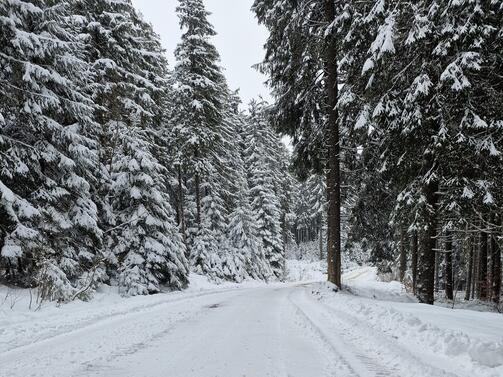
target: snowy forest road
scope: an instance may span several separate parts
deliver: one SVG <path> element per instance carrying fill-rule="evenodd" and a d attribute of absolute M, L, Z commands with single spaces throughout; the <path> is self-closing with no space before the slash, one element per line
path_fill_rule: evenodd
<path fill-rule="evenodd" d="M 379 332 L 356 318 L 342 305 L 336 308 L 327 305 L 320 300 L 313 286 L 305 284 L 226 290 L 190 296 L 142 307 L 132 311 L 103 316 L 68 327 L 64 323 L 72 323 L 72 318 L 54 319 L 54 323 L 60 323 L 64 330 L 54 332 L 53 336 L 46 335 L 27 344 L 0 351 L 0 377 L 30 376 L 57 377 L 99 376 L 106 377 L 287 377 L 320 377 L 325 376 L 350 377 L 460 376 L 433 366 L 399 345 L 393 337 Z"/>

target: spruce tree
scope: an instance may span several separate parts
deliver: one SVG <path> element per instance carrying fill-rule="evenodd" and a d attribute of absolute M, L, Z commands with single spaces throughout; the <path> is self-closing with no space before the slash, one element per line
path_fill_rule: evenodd
<path fill-rule="evenodd" d="M 281 210 L 279 200 L 274 190 L 274 173 L 269 164 L 270 152 L 268 148 L 269 125 L 265 116 L 263 102 L 252 102 L 250 106 L 250 117 L 245 139 L 247 147 L 245 163 L 248 170 L 250 192 L 252 199 L 252 209 L 256 217 L 258 233 L 265 257 L 269 264 L 275 277 L 278 278 L 282 277 L 284 254 L 281 227 Z"/>
<path fill-rule="evenodd" d="M 392 212 L 392 224 L 397 227 L 406 227 L 413 236 L 419 231 L 420 242 L 418 268 L 417 295 L 422 302 L 433 303 L 435 266 L 436 240 L 441 228 L 447 231 L 466 228 L 478 211 L 488 214 L 494 205 L 495 187 L 486 177 L 490 177 L 491 166 L 496 166 L 499 155 L 497 144 L 490 130 L 496 119 L 494 110 L 487 110 L 499 96 L 491 89 L 493 100 L 489 100 L 486 92 L 490 86 L 481 82 L 481 77 L 491 77 L 483 74 L 483 61 L 492 66 L 498 64 L 490 52 L 497 47 L 497 28 L 487 27 L 487 23 L 497 22 L 499 8 L 493 4 L 475 5 L 466 8 L 460 4 L 450 2 L 440 5 L 427 1 L 394 5 L 377 0 L 369 7 L 358 5 L 360 11 L 348 18 L 350 25 L 343 47 L 344 57 L 341 67 L 347 76 L 340 103 L 342 115 L 362 135 L 363 156 L 369 156 L 377 172 L 363 176 L 362 187 L 382 187 L 383 193 L 397 197 Z M 493 31 L 485 35 L 482 29 Z M 382 220 L 380 228 L 385 229 L 385 224 Z"/>
<path fill-rule="evenodd" d="M 219 66 L 219 54 L 209 39 L 216 34 L 207 18 L 209 14 L 201 0 L 179 0 L 177 11 L 183 32 L 182 39 L 175 52 L 177 64 L 174 71 L 175 89 L 174 96 L 176 109 L 173 113 L 173 122 L 172 139 L 179 162 L 186 174 L 191 173 L 193 186 L 193 194 L 195 198 L 195 224 L 190 227 L 195 229 L 194 247 L 190 247 L 192 262 L 198 270 L 206 270 L 206 243 L 212 243 L 211 252 L 218 252 L 218 235 L 215 236 L 214 219 L 205 218 L 204 209 L 215 208 L 221 204 L 216 188 L 211 185 L 217 177 L 209 177 L 214 171 L 212 156 L 216 144 L 220 137 L 220 129 L 224 116 L 225 101 L 227 90 L 224 77 Z M 205 200 L 203 205 L 203 199 L 208 192 L 212 195 Z M 208 216 L 217 215 L 216 210 Z"/>
<path fill-rule="evenodd" d="M 219 135 L 219 127 L 222 121 L 225 96 L 225 81 L 219 66 L 219 55 L 216 49 L 210 42 L 210 38 L 216 34 L 212 26 L 207 19 L 209 13 L 205 9 L 202 0 L 180 0 L 177 10 L 180 20 L 180 26 L 184 31 L 182 39 L 175 52 L 177 62 L 174 73 L 176 83 L 175 94 L 177 111 L 174 116 L 174 132 L 180 156 L 190 162 L 195 178 L 198 215 L 198 220 L 201 216 L 201 178 L 205 175 L 206 161 L 211 150 Z"/>
<path fill-rule="evenodd" d="M 170 288 L 181 289 L 187 284 L 188 267 L 180 234 L 174 222 L 174 214 L 167 195 L 163 174 L 164 170 L 153 156 L 154 145 L 149 144 L 148 135 L 141 129 L 130 128 L 124 130 L 125 134 L 121 135 L 120 146 L 113 157 L 112 170 L 113 209 L 118 223 L 117 228 L 112 231 L 113 243 L 112 251 L 119 261 L 119 281 L 121 292 L 127 296 L 160 292 L 161 284 L 168 284 Z"/>
<path fill-rule="evenodd" d="M 75 3 L 75 8 L 82 16 L 81 34 L 85 37 L 88 60 L 92 67 L 93 82 L 85 88 L 92 96 L 97 105 L 96 120 L 100 123 L 101 161 L 106 171 L 99 183 L 100 221 L 108 232 L 104 251 L 111 277 L 118 277 L 123 293 L 129 295 L 159 292 L 161 284 L 167 284 L 172 288 L 179 289 L 186 285 L 188 272 L 184 246 L 180 241 L 171 206 L 168 187 L 171 171 L 161 167 L 159 161 L 164 155 L 165 120 L 164 115 L 169 87 L 167 64 L 159 37 L 137 12 L 129 0 L 112 3 L 100 0 L 81 0 Z M 146 238 L 146 231 L 153 232 Z M 146 182 L 153 182 L 148 188 Z"/>
<path fill-rule="evenodd" d="M 16 266 L 18 275 L 28 277 L 42 288 L 42 296 L 62 301 L 70 299 L 79 292 L 82 285 L 94 285 L 92 279 L 99 279 L 100 274 L 86 275 L 99 260 L 102 232 L 98 225 L 97 207 L 90 193 L 100 171 L 97 151 L 96 124 L 93 119 L 94 105 L 91 99 L 82 89 L 89 81 L 89 68 L 84 57 L 84 50 L 75 29 L 69 3 L 55 5 L 49 1 L 16 1 L 1 2 L 0 9 L 2 29 L 0 63 L 2 68 L 0 97 L 2 118 L 2 173 L 4 211 L 10 213 L 3 228 L 8 235 L 4 240 L 2 259 L 7 258 L 10 266 Z"/>
<path fill-rule="evenodd" d="M 327 210 L 328 226 L 327 248 L 328 272 L 328 280 L 341 287 L 341 159 L 340 123 L 337 106 L 339 95 L 338 42 L 340 38 L 339 26 L 347 16 L 351 4 L 330 0 L 320 1 L 256 0 L 252 8 L 256 14 L 260 23 L 264 24 L 271 32 L 266 44 L 266 56 L 264 62 L 258 66 L 264 74 L 269 75 L 269 83 L 277 100 L 273 110 L 274 125 L 281 132 L 291 136 L 295 147 L 295 163 L 298 173 L 305 178 L 312 173 L 326 173 L 328 202 Z"/>

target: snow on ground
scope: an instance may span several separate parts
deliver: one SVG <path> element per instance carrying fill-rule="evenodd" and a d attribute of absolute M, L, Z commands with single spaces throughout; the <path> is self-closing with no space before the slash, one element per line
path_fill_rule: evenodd
<path fill-rule="evenodd" d="M 382 300 L 395 301 L 415 302 L 417 300 L 411 295 L 407 294 L 404 285 L 397 281 L 385 282 L 379 281 L 376 268 L 372 267 L 357 267 L 343 275 L 343 284 L 345 284 L 350 292 L 357 296 Z"/>
<path fill-rule="evenodd" d="M 325 281 L 327 278 L 327 266 L 325 262 L 316 261 L 294 260 L 286 260 L 287 281 L 292 282 L 314 282 Z"/>
<path fill-rule="evenodd" d="M 346 319 L 348 324 L 368 330 L 368 334 L 377 334 L 382 348 L 386 348 L 387 341 L 398 343 L 401 348 L 415 357 L 428 360 L 431 366 L 449 369 L 456 376 L 503 376 L 503 315 L 500 314 L 419 304 L 415 302 L 415 298 L 406 294 L 403 285 L 397 282 L 386 283 L 378 281 L 375 268 L 364 267 L 345 274 L 343 280 L 349 292 L 337 294 L 328 293 L 324 283 L 321 290 L 313 289 L 323 305 L 327 306 L 334 316 Z"/>
<path fill-rule="evenodd" d="M 499 314 L 427 306 L 416 303 L 397 282 L 387 283 L 377 281 L 375 269 L 366 267 L 355 269 L 345 274 L 343 280 L 348 289 L 338 293 L 327 283 L 308 282 L 324 277 L 319 263 L 288 262 L 289 278 L 303 281 L 268 285 L 258 282 L 214 285 L 201 276 L 192 276 L 192 284 L 186 291 L 168 293 L 147 297 L 122 298 L 111 288 L 101 290 L 90 303 L 77 302 L 59 307 L 49 303 L 38 310 L 28 310 L 28 293 L 22 290 L 5 297 L 6 287 L 0 289 L 0 377 L 30 376 L 51 377 L 97 376 L 104 377 L 242 377 L 334 377 L 427 377 L 458 376 L 503 377 L 503 316 Z"/>
<path fill-rule="evenodd" d="M 286 280 L 289 282 L 318 282 L 327 280 L 327 261 L 311 260 L 306 260 L 286 259 Z M 343 264 L 343 271 L 359 271 L 359 266 L 354 262 L 350 261 L 346 261 Z"/>
<path fill-rule="evenodd" d="M 138 296 L 125 299 L 120 295 L 116 287 L 102 286 L 95 295 L 91 302 L 76 301 L 68 304 L 61 305 L 51 302 L 45 302 L 39 306 L 36 302 L 35 293 L 24 289 L 14 289 L 0 286 L 0 352 L 42 340 L 57 336 L 75 328 L 88 326 L 106 319 L 126 316 L 168 306 L 178 301 L 214 295 L 233 290 L 267 286 L 264 282 L 256 281 L 247 281 L 240 284 L 230 283 L 215 284 L 203 276 L 192 274 L 190 278 L 190 286 L 183 292 L 172 292 L 150 296 Z"/>

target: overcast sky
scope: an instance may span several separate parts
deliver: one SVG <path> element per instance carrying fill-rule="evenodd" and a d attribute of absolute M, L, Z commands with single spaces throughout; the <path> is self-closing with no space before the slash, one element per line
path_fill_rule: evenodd
<path fill-rule="evenodd" d="M 205 5 L 212 14 L 209 19 L 218 34 L 213 40 L 221 56 L 221 64 L 224 69 L 229 85 L 232 90 L 239 88 L 243 101 L 246 105 L 252 98 L 262 95 L 265 99 L 270 100 L 269 92 L 263 83 L 265 78 L 250 66 L 261 61 L 264 55 L 263 45 L 267 37 L 267 31 L 263 27 L 258 25 L 255 16 L 250 10 L 253 0 L 204 0 Z M 173 52 L 180 39 L 181 32 L 179 28 L 178 21 L 175 11 L 178 0 L 133 0 L 134 5 L 140 10 L 146 20 L 153 24 L 155 31 L 161 36 L 163 44 L 167 51 L 170 66 L 174 67 L 174 61 Z"/>

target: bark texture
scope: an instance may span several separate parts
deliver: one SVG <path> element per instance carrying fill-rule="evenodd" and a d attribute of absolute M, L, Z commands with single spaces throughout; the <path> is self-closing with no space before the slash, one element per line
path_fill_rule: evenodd
<path fill-rule="evenodd" d="M 445 250 L 445 269 L 444 273 L 445 289 L 446 298 L 453 301 L 453 272 L 452 257 L 453 253 L 452 240 L 450 233 L 446 235 Z"/>
<path fill-rule="evenodd" d="M 340 172 L 340 140 L 337 104 L 338 98 L 338 84 L 337 43 L 336 36 L 332 33 L 328 33 L 326 38 L 324 66 L 325 65 L 326 104 L 328 116 L 327 132 L 328 150 L 328 171 L 327 175 L 328 209 L 327 252 L 328 270 L 328 280 L 341 288 L 341 198 L 340 181 L 341 177 Z M 331 25 L 335 19 L 336 14 L 335 9 L 335 5 L 333 0 L 324 0 L 325 21 L 327 25 Z"/>
<path fill-rule="evenodd" d="M 478 277 L 478 293 L 477 298 L 481 300 L 487 300 L 488 296 L 488 236 L 487 232 L 483 231 L 480 234 L 480 247 L 479 254 Z"/>
<path fill-rule="evenodd" d="M 418 236 L 416 231 L 414 231 L 411 238 L 411 261 L 412 279 L 412 283 L 413 293 L 416 294 L 417 280 L 417 275 L 418 253 Z"/>
<path fill-rule="evenodd" d="M 498 239 L 498 233 L 493 231 L 491 238 L 492 248 L 491 246 L 492 254 L 491 261 L 492 271 L 491 275 L 492 279 L 492 296 L 492 301 L 497 304 L 501 303 L 500 302 L 501 292 L 501 276 L 502 272 L 501 253 L 501 248 Z"/>
<path fill-rule="evenodd" d="M 432 180 L 423 187 L 423 193 L 426 200 L 426 207 L 424 213 L 425 228 L 421 235 L 421 244 L 418 261 L 418 277 L 416 295 L 420 302 L 432 305 L 434 304 L 436 252 L 435 250 L 436 242 L 437 212 L 438 194 L 438 183 Z M 434 165 L 427 157 L 423 169 L 429 169 Z"/>

